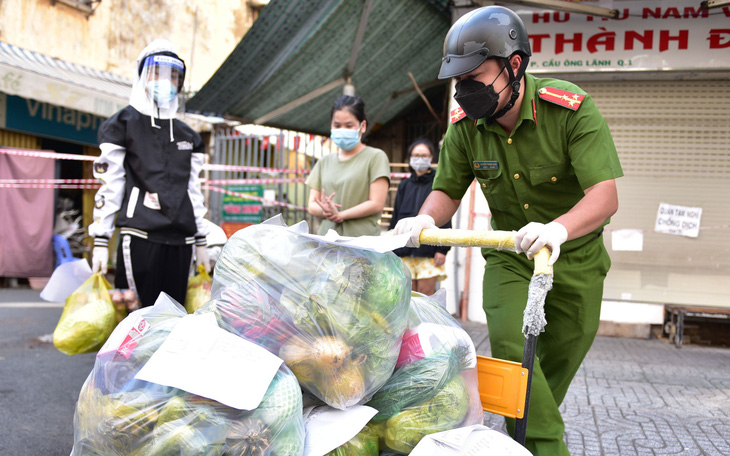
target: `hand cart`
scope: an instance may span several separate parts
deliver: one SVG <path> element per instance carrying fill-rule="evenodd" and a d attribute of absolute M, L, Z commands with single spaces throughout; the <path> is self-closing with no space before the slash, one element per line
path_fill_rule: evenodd
<path fill-rule="evenodd" d="M 534 257 L 535 269 L 530 283 L 523 323 L 523 331 L 525 338 L 522 363 L 477 355 L 477 365 L 480 397 L 484 411 L 498 414 L 516 419 L 514 440 L 524 446 L 526 437 L 527 421 L 533 368 L 538 333 L 542 332 L 545 325 L 544 310 L 545 296 L 552 287 L 552 266 L 547 264 L 551 252 L 545 246 Z M 441 246 L 492 248 L 498 249 L 515 250 L 515 232 L 497 231 L 477 231 L 450 229 L 426 229 L 421 232 L 419 240 L 423 244 Z"/>

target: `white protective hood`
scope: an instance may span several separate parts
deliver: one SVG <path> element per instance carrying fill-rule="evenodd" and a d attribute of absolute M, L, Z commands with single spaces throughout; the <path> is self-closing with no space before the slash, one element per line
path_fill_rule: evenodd
<path fill-rule="evenodd" d="M 158 108 L 150 95 L 146 90 L 146 81 L 142 81 L 139 74 L 139 69 L 146 58 L 151 55 L 162 52 L 171 52 L 177 54 L 172 43 L 164 39 L 155 39 L 143 49 L 137 58 L 135 72 L 135 80 L 130 98 L 130 105 L 142 114 L 152 117 L 153 125 L 154 123 L 154 118 L 163 119 L 175 119 L 179 103 L 179 96 L 176 96 L 168 106 L 163 108 Z"/>

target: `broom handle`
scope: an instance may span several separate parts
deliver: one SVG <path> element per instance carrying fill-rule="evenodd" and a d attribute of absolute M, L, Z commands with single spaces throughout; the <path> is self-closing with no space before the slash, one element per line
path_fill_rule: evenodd
<path fill-rule="evenodd" d="M 440 246 L 493 248 L 501 250 L 515 250 L 515 231 L 472 230 L 452 229 L 423 229 L 419 238 L 421 244 Z M 547 247 L 544 247 L 534 255 L 534 259 L 535 265 L 534 274 L 553 274 L 553 267 L 547 263 L 551 253 Z"/>

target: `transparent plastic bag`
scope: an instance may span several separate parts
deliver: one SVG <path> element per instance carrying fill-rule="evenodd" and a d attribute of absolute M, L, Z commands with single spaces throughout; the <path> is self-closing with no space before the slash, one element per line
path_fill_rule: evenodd
<path fill-rule="evenodd" d="M 105 342 L 121 319 L 126 315 L 126 309 L 116 309 L 112 302 L 109 292 L 111 286 L 101 273 L 95 273 L 77 289 L 66 298 L 64 308 L 61 316 L 53 334 L 53 343 L 58 350 L 68 355 L 72 355 L 97 351 Z"/>
<path fill-rule="evenodd" d="M 401 338 L 405 330 L 410 296 L 410 276 L 400 259 L 390 252 L 384 253 L 336 244 L 281 226 L 262 224 L 248 227 L 235 233 L 227 242 L 216 264 L 213 282 L 213 298 L 197 312 L 215 312 L 220 327 L 253 341 L 281 357 L 294 373 L 303 387 L 330 406 L 342 409 L 366 400 L 385 382 L 393 371 L 400 349 Z"/>
<path fill-rule="evenodd" d="M 483 415 L 478 389 L 475 348 L 470 338 L 457 322 L 437 301 L 438 293 L 431 298 L 413 292 L 408 319 L 409 329 L 404 336 L 398 368 L 386 383 L 367 404 L 379 411 L 368 424 L 379 437 L 381 450 L 408 454 L 425 435 L 483 422 Z"/>
<path fill-rule="evenodd" d="M 326 454 L 325 456 L 379 456 L 379 451 L 378 436 L 367 424 L 362 430 L 345 444 Z"/>
<path fill-rule="evenodd" d="M 181 306 L 163 293 L 154 306 L 136 311 L 121 323 L 106 345 L 99 352 L 92 371 L 81 389 L 74 418 L 74 445 L 71 456 L 108 455 L 146 456 L 153 455 L 233 455 L 256 454 L 271 456 L 301 456 L 304 446 L 304 426 L 302 416 L 302 394 L 296 378 L 286 366 L 282 364 L 257 408 L 250 411 L 238 410 L 209 399 L 174 388 L 135 379 L 136 374 L 159 347 L 186 313 Z M 240 383 L 245 389 L 245 380 Z"/>
<path fill-rule="evenodd" d="M 199 273 L 189 279 L 185 301 L 185 309 L 190 314 L 194 313 L 197 309 L 210 300 L 212 284 L 212 279 L 206 270 L 204 265 L 199 265 L 197 268 Z"/>

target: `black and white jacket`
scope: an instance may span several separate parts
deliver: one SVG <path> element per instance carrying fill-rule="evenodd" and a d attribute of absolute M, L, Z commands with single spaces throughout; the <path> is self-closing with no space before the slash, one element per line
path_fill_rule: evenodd
<path fill-rule="evenodd" d="M 89 234 L 95 238 L 94 246 L 106 246 L 117 225 L 122 233 L 134 235 L 154 242 L 173 245 L 197 244 L 205 246 L 209 226 L 204 221 L 206 209 L 199 178 L 204 162 L 204 145 L 199 134 L 182 121 L 176 119 L 178 107 L 177 97 L 164 106 L 158 106 L 145 88 L 145 83 L 138 75 L 133 86 L 129 105 L 102 123 L 97 134 L 102 155 L 94 163 L 94 176 L 101 180 L 102 185 L 95 197 L 94 220 L 89 229 Z M 152 44 L 139 53 L 138 64 L 155 51 Z"/>
<path fill-rule="evenodd" d="M 153 119 L 139 112 L 132 106 L 128 106 L 105 121 L 99 128 L 98 137 L 102 154 L 94 164 L 94 176 L 101 180 L 102 186 L 95 197 L 94 222 L 89 229 L 90 235 L 95 237 L 95 245 L 104 245 L 112 235 L 115 225 L 121 228 L 121 233 L 134 235 L 159 243 L 178 245 L 194 243 L 196 237 L 204 239 L 197 243 L 203 244 L 207 230 L 202 221 L 206 211 L 198 177 L 204 162 L 204 145 L 199 134 L 178 119 Z"/>

